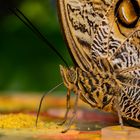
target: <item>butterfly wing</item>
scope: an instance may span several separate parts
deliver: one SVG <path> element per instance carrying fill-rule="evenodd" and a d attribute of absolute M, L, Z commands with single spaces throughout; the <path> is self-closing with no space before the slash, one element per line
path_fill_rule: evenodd
<path fill-rule="evenodd" d="M 134 34 L 121 45 L 116 52 L 112 58 L 112 63 L 113 63 L 116 70 L 117 75 L 117 79 L 119 79 L 121 88 L 119 102 L 121 109 L 121 110 L 123 117 L 134 120 L 140 122 L 140 31 L 138 28 Z"/>
<path fill-rule="evenodd" d="M 96 58 L 101 57 L 107 57 L 107 58 L 114 69 L 114 72 L 116 75 L 117 80 L 119 80 L 119 86 L 120 90 L 118 94 L 119 94 L 119 106 L 121 110 L 121 115 L 126 118 L 129 119 L 139 122 L 140 122 L 140 29 L 139 22 L 137 26 L 138 27 L 134 27 L 133 30 L 128 28 L 122 29 L 122 31 L 127 31 L 127 33 L 126 37 L 123 37 L 121 31 L 120 36 L 118 32 L 116 37 L 115 32 L 116 28 L 113 29 L 110 38 L 112 38 L 107 41 L 108 43 L 107 48 L 103 47 L 101 47 L 103 44 L 99 36 L 100 31 L 104 29 L 103 28 L 99 29 L 99 34 L 97 30 L 97 36 L 95 36 L 94 42 L 95 42 L 92 46 L 92 56 L 94 60 L 95 61 L 99 60 Z M 105 35 L 105 39 L 108 38 Z"/>
<path fill-rule="evenodd" d="M 59 15 L 62 25 L 62 26 L 65 36 L 70 52 L 74 58 L 75 61 L 78 66 L 83 70 L 89 70 L 92 66 L 91 60 L 92 61 L 93 60 L 93 56 L 97 56 L 92 53 L 98 54 L 98 55 L 102 53 L 103 52 L 98 53 L 98 50 L 99 46 L 96 50 L 93 46 L 94 43 L 95 45 L 94 39 L 96 35 L 99 30 L 99 26 L 103 23 L 105 27 L 103 30 L 106 28 L 108 29 L 107 19 L 103 18 L 105 14 L 110 6 L 112 2 L 112 0 L 58 0 L 58 3 Z M 104 49 L 103 47 L 104 45 L 99 49 Z M 104 38 L 101 39 L 102 43 Z"/>
<path fill-rule="evenodd" d="M 137 77 L 139 77 L 140 79 L 140 29 L 139 29 L 134 32 L 132 32 L 132 35 L 126 40 L 125 41 L 122 45 L 121 44 L 113 55 L 111 59 L 112 63 L 113 63 L 114 67 L 118 73 L 127 75 L 131 75 Z"/>
<path fill-rule="evenodd" d="M 131 84 L 122 84 L 120 97 L 119 98 L 119 105 L 121 110 L 119 111 L 121 111 L 121 115 L 126 118 L 137 121 L 138 122 L 140 122 L 140 86 L 136 85 L 138 86 L 135 86 Z M 132 80 L 134 80 L 135 79 L 138 83 L 139 81 L 140 83 L 140 79 L 136 79 L 135 78 L 133 79 Z"/>

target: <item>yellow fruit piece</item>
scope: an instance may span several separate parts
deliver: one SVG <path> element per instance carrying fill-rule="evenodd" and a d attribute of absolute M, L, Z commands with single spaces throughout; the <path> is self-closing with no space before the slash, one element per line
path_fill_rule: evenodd
<path fill-rule="evenodd" d="M 12 114 L 4 115 L 0 115 L 0 128 L 16 128 L 14 129 L 23 128 L 34 128 L 35 126 L 36 116 L 26 114 L 20 113 L 18 114 Z M 39 120 L 38 123 L 38 128 L 41 128 L 45 126 L 44 122 L 43 122 Z"/>

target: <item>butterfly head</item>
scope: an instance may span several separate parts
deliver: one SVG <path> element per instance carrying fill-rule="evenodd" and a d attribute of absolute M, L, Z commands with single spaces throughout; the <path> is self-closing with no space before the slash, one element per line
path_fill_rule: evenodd
<path fill-rule="evenodd" d="M 73 90 L 75 83 L 76 85 L 77 79 L 77 70 L 72 67 L 70 68 L 65 67 L 61 65 L 60 66 L 60 70 L 63 80 L 63 81 L 65 85 L 68 89 Z"/>

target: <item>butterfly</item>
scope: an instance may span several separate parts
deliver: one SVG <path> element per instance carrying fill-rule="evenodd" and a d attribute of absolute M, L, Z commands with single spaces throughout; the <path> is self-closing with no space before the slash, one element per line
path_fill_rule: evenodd
<path fill-rule="evenodd" d="M 122 118 L 133 120 L 140 123 L 140 0 L 58 0 L 58 12 L 64 35 L 69 51 L 73 59 L 75 65 L 71 67 L 60 66 L 60 70 L 62 77 L 64 83 L 67 89 L 67 109 L 64 120 L 62 124 L 65 122 L 69 111 L 70 97 L 71 92 L 75 92 L 76 96 L 73 118 L 72 116 L 67 128 L 63 132 L 67 131 L 74 120 L 77 109 L 78 100 L 79 98 L 91 106 L 91 107 L 100 109 L 109 112 L 114 112 L 118 113 L 120 122 L 123 125 Z"/>

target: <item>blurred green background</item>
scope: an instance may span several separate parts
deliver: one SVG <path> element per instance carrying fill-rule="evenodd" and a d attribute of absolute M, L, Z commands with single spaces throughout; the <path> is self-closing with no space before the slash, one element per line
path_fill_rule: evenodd
<path fill-rule="evenodd" d="M 62 35 L 60 27 L 58 20 L 57 13 L 56 0 L 12 0 L 6 1 L 2 0 L 0 2 L 0 91 L 27 91 L 40 92 L 49 90 L 62 81 L 59 69 L 59 65 L 63 63 L 56 54 L 31 32 L 17 17 L 8 11 L 7 7 L 18 7 L 32 22 L 56 48 L 68 62 L 70 66 L 72 64 L 71 59 L 68 52 L 64 41 Z M 60 90 L 64 90 L 64 88 L 59 88 Z"/>

